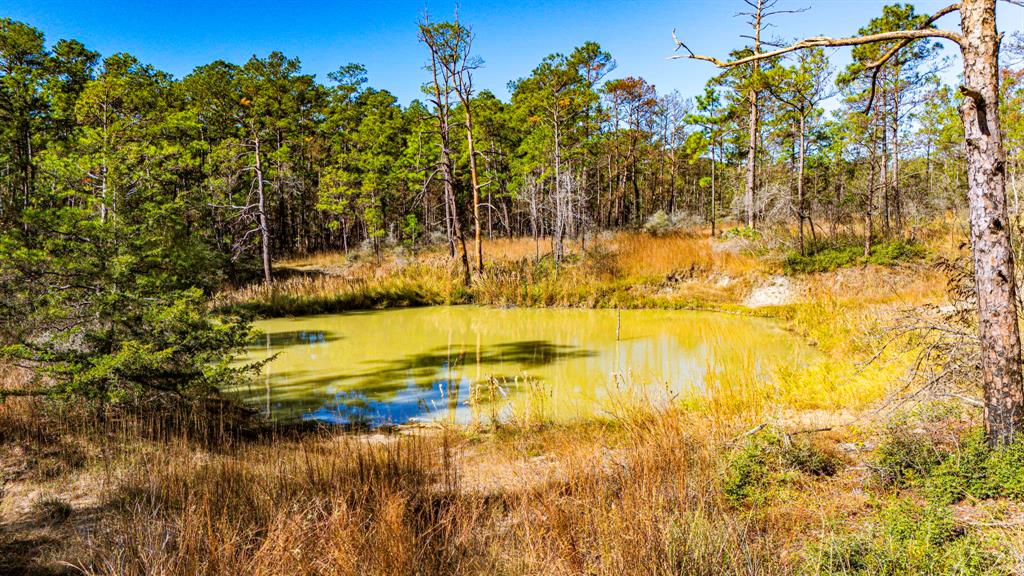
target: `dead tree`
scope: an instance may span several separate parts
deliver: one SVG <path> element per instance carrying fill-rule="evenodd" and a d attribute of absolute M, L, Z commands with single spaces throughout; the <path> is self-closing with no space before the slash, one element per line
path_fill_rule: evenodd
<path fill-rule="evenodd" d="M 843 38 L 811 37 L 782 48 L 729 61 L 696 54 L 676 37 L 676 47 L 686 52 L 673 57 L 707 61 L 721 68 L 742 66 L 815 46 L 850 46 L 884 42 L 895 42 L 880 58 L 864 67 L 877 78 L 879 69 L 903 48 L 919 39 L 938 38 L 953 42 L 962 50 L 965 83 L 960 89 L 965 96 L 961 108 L 962 121 L 965 128 L 970 231 L 977 305 L 986 433 L 992 445 L 1010 442 L 1024 422 L 1024 386 L 1021 379 L 1021 355 L 1015 280 L 1006 194 L 1006 162 L 999 119 L 999 48 L 1001 37 L 996 28 L 996 0 L 963 0 L 938 11 L 918 28 Z M 960 31 L 952 31 L 934 28 L 934 22 L 955 12 L 960 14 Z M 1007 0 L 1018 5 L 1023 4 L 1020 0 Z M 873 87 L 868 106 L 875 96 Z"/>
<path fill-rule="evenodd" d="M 464 236 L 462 230 L 460 213 L 455 191 L 454 167 L 450 142 L 451 95 L 454 90 L 451 79 L 445 72 L 445 68 L 439 61 L 439 54 L 431 48 L 431 59 L 428 67 L 432 75 L 433 94 L 431 99 L 435 110 L 441 148 L 438 168 L 442 176 L 446 210 L 449 214 L 452 232 L 455 241 L 461 248 L 461 261 L 463 273 L 463 281 L 467 287 L 471 284 L 470 266 Z M 430 26 L 425 17 L 420 26 L 420 40 L 430 46 L 426 39 L 430 33 Z"/>

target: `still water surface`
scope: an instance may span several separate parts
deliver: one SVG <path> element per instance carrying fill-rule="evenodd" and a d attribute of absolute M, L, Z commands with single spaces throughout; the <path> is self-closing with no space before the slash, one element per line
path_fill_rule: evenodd
<path fill-rule="evenodd" d="M 628 402 L 665 402 L 685 391 L 700 390 L 723 373 L 741 370 L 759 379 L 772 379 L 777 371 L 807 364 L 815 359 L 815 351 L 768 320 L 705 312 L 649 310 L 623 310 L 619 321 L 616 310 L 538 309 L 500 309 L 472 306 L 453 306 L 354 312 L 310 317 L 272 319 L 255 323 L 264 334 L 249 350 L 247 360 L 262 360 L 275 355 L 254 387 L 236 391 L 251 405 L 277 419 L 377 425 L 441 419 L 462 423 L 495 418 L 538 418 L 561 421 L 613 414 Z"/>

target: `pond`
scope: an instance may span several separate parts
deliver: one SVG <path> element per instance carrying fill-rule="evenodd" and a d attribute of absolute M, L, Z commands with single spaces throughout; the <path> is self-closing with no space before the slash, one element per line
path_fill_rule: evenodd
<path fill-rule="evenodd" d="M 814 361 L 816 351 L 768 320 L 719 313 L 663 310 L 503 309 L 471 306 L 441 306 L 264 320 L 254 324 L 265 334 L 248 351 L 246 360 L 274 359 L 266 365 L 259 380 L 249 388 L 232 391 L 270 417 L 280 420 L 314 420 L 328 423 L 378 425 L 437 420 L 465 423 L 495 419 L 536 418 L 557 421 L 612 415 L 637 403 L 663 403 L 687 392 L 700 392 L 730 374 L 743 374 L 749 382 L 773 379 L 780 369 L 792 369 Z"/>

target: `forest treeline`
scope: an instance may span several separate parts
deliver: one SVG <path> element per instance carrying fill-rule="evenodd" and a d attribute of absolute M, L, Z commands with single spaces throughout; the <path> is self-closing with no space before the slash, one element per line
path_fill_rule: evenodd
<path fill-rule="evenodd" d="M 39 382 L 107 397 L 135 386 L 180 391 L 183 386 L 213 387 L 238 373 L 225 352 L 245 343 L 247 327 L 208 315 L 206 297 L 225 282 L 272 281 L 275 258 L 320 251 L 380 250 L 388 245 L 446 244 L 461 264 L 466 283 L 487 265 L 480 238 L 523 235 L 536 239 L 537 252 L 561 260 L 567 242 L 607 229 L 702 224 L 717 232 L 720 218 L 744 222 L 748 227 L 793 230 L 792 249 L 806 251 L 826 241 L 863 242 L 907 237 L 936 214 L 964 207 L 967 187 L 960 91 L 939 81 L 948 56 L 934 39 L 916 39 L 877 69 L 867 66 L 897 45 L 898 40 L 855 46 L 852 65 L 837 70 L 822 47 L 725 69 L 692 99 L 616 70 L 614 57 L 593 41 L 543 59 L 528 76 L 510 81 L 508 101 L 473 85 L 473 74 L 484 62 L 474 49 L 472 29 L 460 22 L 422 22 L 417 36 L 423 48 L 423 97 L 404 106 L 387 90 L 368 86 L 365 67 L 347 63 L 321 81 L 302 70 L 299 60 L 277 52 L 236 64 L 217 60 L 177 79 L 126 53 L 102 56 L 74 39 L 48 43 L 43 32 L 25 23 L 0 18 L 0 355 L 33 367 Z M 1012 211 L 1018 213 L 1024 156 L 1024 84 L 1020 33 L 1003 41 L 1000 106 Z M 861 35 L 930 25 L 910 4 L 894 4 L 864 24 Z M 759 54 L 767 16 L 761 9 L 749 15 L 755 42 L 731 55 Z"/>
<path fill-rule="evenodd" d="M 472 32 L 461 23 L 424 24 L 419 37 L 424 45 L 424 97 L 404 106 L 390 92 L 367 85 L 364 66 L 344 65 L 322 82 L 301 70 L 300 61 L 275 52 L 239 65 L 216 60 L 178 80 L 125 53 L 103 57 L 73 39 L 47 46 L 42 32 L 20 22 L 2 20 L 0 66 L 4 105 L 0 113 L 0 223 L 30 230 L 33 210 L 60 205 L 85 208 L 101 222 L 131 218 L 144 207 L 166 211 L 160 219 L 218 261 L 211 269 L 232 271 L 232 262 L 257 262 L 264 240 L 268 258 L 325 250 L 349 250 L 361 244 L 449 242 L 455 250 L 461 228 L 471 238 L 478 217 L 482 235 L 553 237 L 555 257 L 561 256 L 561 241 L 602 229 L 639 226 L 658 212 L 707 224 L 726 216 L 757 225 L 795 223 L 813 238 L 867 230 L 869 237 L 901 235 L 936 213 L 960 206 L 966 187 L 958 91 L 938 81 L 945 54 L 933 40 L 919 40 L 874 75 L 859 70 L 890 47 L 880 43 L 855 48 L 851 66 L 837 71 L 822 47 L 723 73 L 693 98 L 661 92 L 641 77 L 610 77 L 616 66 L 613 56 L 592 42 L 542 60 L 529 76 L 509 82 L 509 102 L 472 85 L 472 73 L 482 62 L 472 51 Z M 1005 139 L 1013 205 L 1017 206 L 1024 159 L 1024 89 L 1008 55 L 1002 80 Z M 865 24 L 862 34 L 913 27 L 923 18 L 909 5 L 893 5 Z"/>

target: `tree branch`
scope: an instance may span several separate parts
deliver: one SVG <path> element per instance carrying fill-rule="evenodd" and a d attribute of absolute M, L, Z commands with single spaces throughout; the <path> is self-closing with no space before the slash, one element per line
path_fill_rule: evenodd
<path fill-rule="evenodd" d="M 930 38 L 943 38 L 963 46 L 964 40 L 959 34 L 946 30 L 925 28 L 939 18 L 959 9 L 959 4 L 955 4 L 942 9 L 926 21 L 921 29 L 893 31 L 853 37 L 835 38 L 820 36 L 807 38 L 785 47 L 768 52 L 758 53 L 731 61 L 724 61 L 714 57 L 696 54 L 678 38 L 674 29 L 672 33 L 677 52 L 681 47 L 687 53 L 674 55 L 668 59 L 680 59 L 685 58 L 710 62 L 720 68 L 730 68 L 777 57 L 795 51 L 813 47 L 836 47 L 860 45 L 898 40 L 902 41 L 877 63 L 877 67 L 882 64 L 902 47 L 915 40 Z"/>
<path fill-rule="evenodd" d="M 905 39 L 895 45 L 878 59 L 864 67 L 864 70 L 872 70 L 871 87 L 867 105 L 864 113 L 867 114 L 872 107 L 876 91 L 878 74 L 882 66 L 903 48 L 912 43 L 915 39 Z M 960 9 L 960 4 L 956 3 L 946 7 L 938 11 L 920 25 L 918 30 L 926 30 L 939 19 L 947 15 Z"/>

